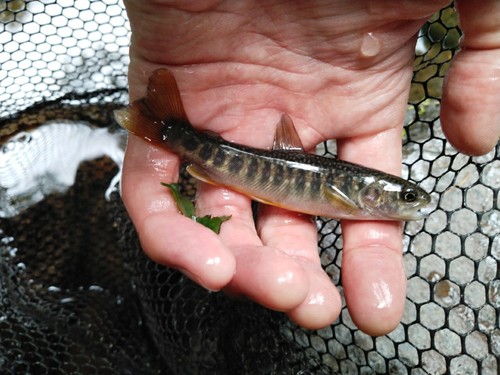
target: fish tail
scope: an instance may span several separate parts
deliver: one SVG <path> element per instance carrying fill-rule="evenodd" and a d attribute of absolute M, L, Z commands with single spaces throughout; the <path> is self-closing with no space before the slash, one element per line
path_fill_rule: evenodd
<path fill-rule="evenodd" d="M 189 123 L 182 102 L 177 84 L 172 72 L 167 69 L 159 69 L 152 74 L 149 80 L 146 97 L 135 101 L 128 108 L 115 111 L 114 115 L 117 122 L 123 127 L 133 134 L 155 143 L 163 143 L 168 136 L 168 124 L 177 123 Z"/>

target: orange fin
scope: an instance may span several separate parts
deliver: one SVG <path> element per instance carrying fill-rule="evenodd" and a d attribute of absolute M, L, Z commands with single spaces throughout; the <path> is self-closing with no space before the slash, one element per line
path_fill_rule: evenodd
<path fill-rule="evenodd" d="M 280 120 L 277 125 L 274 138 L 273 146 L 273 150 L 304 151 L 303 145 L 293 123 L 292 119 L 287 114 L 283 113 Z"/>
<path fill-rule="evenodd" d="M 182 102 L 176 81 L 171 71 L 167 69 L 158 69 L 152 73 L 149 80 L 146 97 L 135 101 L 129 106 L 128 110 L 121 110 L 115 111 L 115 119 L 120 125 L 135 135 L 142 137 L 150 141 L 160 142 L 163 140 L 162 127 L 162 123 L 171 120 L 175 120 L 188 121 Z"/>

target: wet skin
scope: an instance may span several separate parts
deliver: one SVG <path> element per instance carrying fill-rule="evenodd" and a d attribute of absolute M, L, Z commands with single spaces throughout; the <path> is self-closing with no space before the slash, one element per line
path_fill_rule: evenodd
<path fill-rule="evenodd" d="M 337 138 L 340 158 L 395 174 L 399 174 L 401 163 L 401 131 L 412 72 L 412 59 L 416 32 L 425 20 L 448 1 L 412 1 L 396 7 L 390 1 L 238 2 L 208 1 L 201 2 L 169 1 L 146 2 L 128 0 L 126 4 L 133 32 L 129 78 L 131 100 L 143 97 L 150 72 L 166 66 L 176 75 L 189 119 L 231 141 L 262 148 L 271 147 L 275 124 L 283 111 L 293 118 L 303 145 L 310 150 L 324 139 Z M 126 154 L 123 179 L 123 198 L 139 233 L 144 249 L 153 260 L 179 269 L 206 288 L 244 295 L 267 307 L 285 312 L 292 320 L 307 328 L 324 327 L 335 320 L 341 309 L 340 294 L 321 268 L 318 256 L 316 227 L 311 217 L 268 206 L 261 206 L 257 223 L 253 222 L 250 201 L 247 197 L 229 190 L 201 184 L 197 201 L 199 214 L 232 215 L 218 236 L 179 214 L 175 205 L 158 181 L 176 181 L 180 160 L 175 154 L 158 148 L 138 138 L 131 137 Z M 442 125 L 451 142 L 461 150 L 471 154 L 485 153 L 496 144 L 499 134 L 500 51 L 498 1 L 466 1 L 458 1 L 459 10 L 463 7 L 464 49 L 453 64 L 446 85 L 442 111 Z M 397 223 L 346 221 L 342 222 L 343 236 L 342 283 L 347 306 L 355 324 L 368 334 L 384 334 L 398 325 L 403 310 L 406 284 L 401 254 L 401 225 Z"/>

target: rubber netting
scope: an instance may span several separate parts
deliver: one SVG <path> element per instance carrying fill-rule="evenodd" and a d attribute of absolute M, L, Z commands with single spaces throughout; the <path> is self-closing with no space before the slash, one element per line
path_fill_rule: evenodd
<path fill-rule="evenodd" d="M 500 350 L 499 310 L 500 306 L 500 209 L 499 205 L 500 177 L 499 146 L 483 157 L 470 157 L 459 153 L 447 143 L 440 128 L 439 109 L 442 81 L 460 38 L 456 14 L 451 6 L 434 15 L 422 29 L 416 49 L 415 69 L 403 140 L 404 158 L 403 175 L 432 192 L 434 209 L 428 219 L 405 225 L 404 259 L 409 283 L 404 317 L 396 330 L 383 337 L 369 337 L 354 326 L 345 307 L 336 323 L 318 331 L 308 331 L 295 326 L 282 315 L 246 301 L 235 300 L 223 294 L 206 292 L 173 270 L 155 264 L 144 256 L 117 193 L 109 188 L 123 152 L 122 133 L 115 129 L 110 111 L 127 103 L 126 78 L 129 30 L 123 5 L 117 0 L 40 1 L 0 0 L 0 135 L 2 151 L 0 161 L 0 374 L 303 374 L 498 374 Z M 340 286 L 342 240 L 338 221 L 321 219 L 317 221 L 322 264 L 335 284 Z M 88 155 L 70 141 L 77 134 L 94 146 L 103 138 L 105 147 Z M 83 160 L 74 177 L 50 170 L 71 159 Z M 324 144 L 321 152 L 332 153 L 334 143 Z"/>

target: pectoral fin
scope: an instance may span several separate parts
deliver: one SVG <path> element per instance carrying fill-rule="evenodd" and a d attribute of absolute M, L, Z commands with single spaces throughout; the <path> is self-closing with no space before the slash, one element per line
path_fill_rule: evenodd
<path fill-rule="evenodd" d="M 326 194 L 328 199 L 335 207 L 341 211 L 348 213 L 352 213 L 358 209 L 358 207 L 355 202 L 351 199 L 343 192 L 334 185 L 328 185 L 326 190 Z"/>
<path fill-rule="evenodd" d="M 302 143 L 293 123 L 292 119 L 288 115 L 284 113 L 281 118 L 276 127 L 273 145 L 273 150 L 305 151 L 304 150 Z"/>

